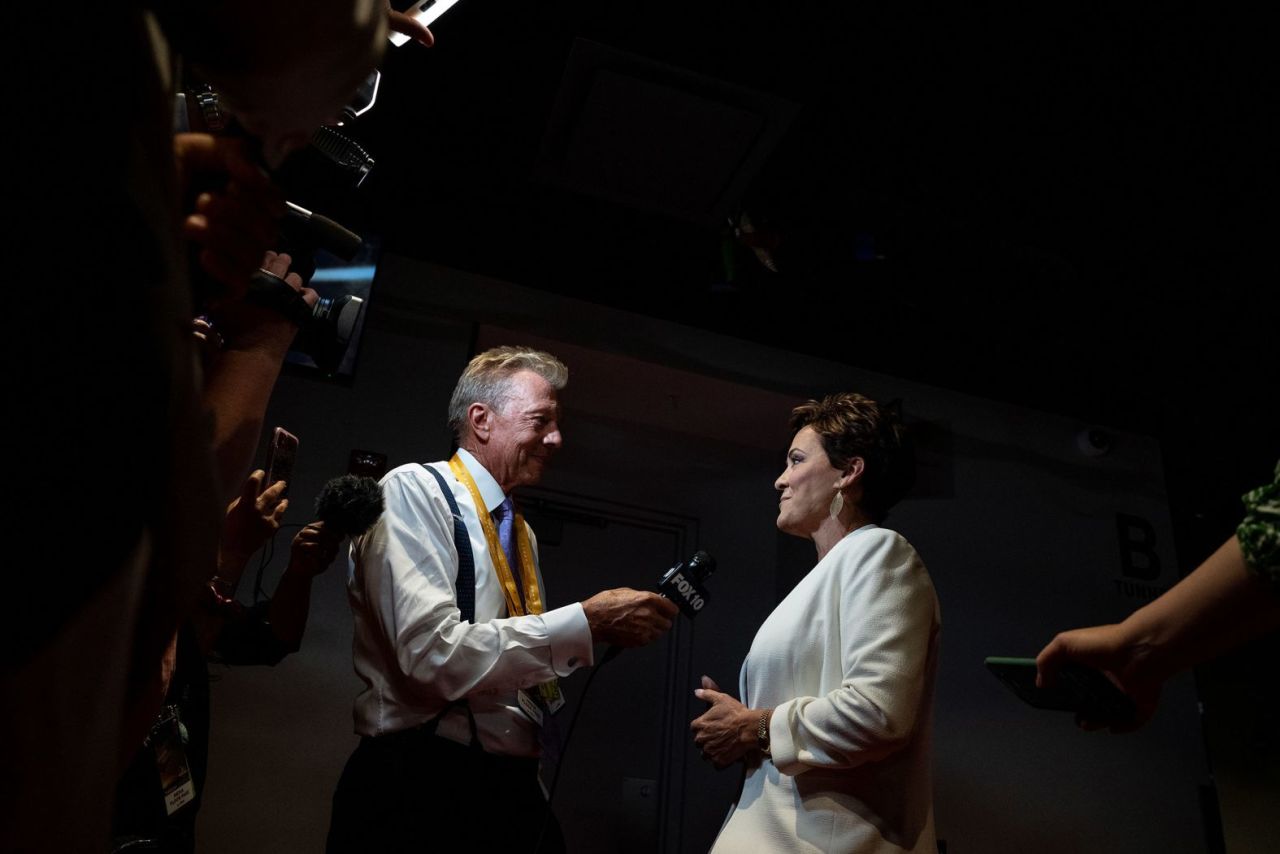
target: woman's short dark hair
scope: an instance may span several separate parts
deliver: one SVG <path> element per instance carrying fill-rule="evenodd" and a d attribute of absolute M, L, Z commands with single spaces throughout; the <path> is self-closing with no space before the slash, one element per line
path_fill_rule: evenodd
<path fill-rule="evenodd" d="M 811 400 L 793 409 L 789 425 L 796 431 L 809 426 L 819 437 L 831 464 L 842 471 L 853 458 L 863 458 L 864 470 L 861 478 L 862 498 L 858 507 L 875 522 L 882 522 L 892 507 L 907 494 L 915 481 L 915 455 L 897 409 L 877 404 L 874 400 L 853 392 L 826 395 L 822 400 Z"/>

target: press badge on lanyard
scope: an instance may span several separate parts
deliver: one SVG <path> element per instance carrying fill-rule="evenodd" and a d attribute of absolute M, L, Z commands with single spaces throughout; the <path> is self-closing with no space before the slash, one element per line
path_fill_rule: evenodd
<path fill-rule="evenodd" d="M 550 786 L 555 777 L 562 755 L 563 741 L 553 714 L 565 705 L 565 701 L 556 678 L 535 687 L 533 691 L 521 690 L 517 691 L 517 700 L 521 709 L 537 728 L 537 738 L 540 750 L 538 777 L 544 796 L 549 796 Z"/>
<path fill-rule="evenodd" d="M 162 712 L 159 719 L 152 728 L 147 740 L 154 753 L 167 815 L 172 815 L 195 798 L 195 789 L 185 750 L 185 727 L 180 723 L 178 707 L 170 704 Z"/>

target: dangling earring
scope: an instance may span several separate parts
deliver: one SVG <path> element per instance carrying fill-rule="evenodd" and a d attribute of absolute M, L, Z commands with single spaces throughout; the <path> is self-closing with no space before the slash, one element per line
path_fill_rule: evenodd
<path fill-rule="evenodd" d="M 837 490 L 830 504 L 829 511 L 829 515 L 833 518 L 838 518 L 843 508 L 844 501 L 842 492 Z"/>

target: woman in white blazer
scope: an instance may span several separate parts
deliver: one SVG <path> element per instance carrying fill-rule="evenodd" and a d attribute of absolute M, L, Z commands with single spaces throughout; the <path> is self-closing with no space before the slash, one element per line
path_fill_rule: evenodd
<path fill-rule="evenodd" d="M 904 537 L 878 525 L 914 482 L 914 460 L 895 415 L 858 393 L 842 393 L 796 407 L 790 421 L 796 432 L 776 487 L 780 491 L 778 529 L 814 541 L 819 562 L 760 626 L 740 672 L 740 702 L 704 676 L 695 695 L 710 707 L 691 724 L 697 746 L 719 769 L 742 760 L 746 770 L 741 792 L 712 848 L 716 854 L 739 852 L 936 852 L 930 774 L 931 705 L 937 662 L 940 619 L 936 596 L 923 562 Z"/>

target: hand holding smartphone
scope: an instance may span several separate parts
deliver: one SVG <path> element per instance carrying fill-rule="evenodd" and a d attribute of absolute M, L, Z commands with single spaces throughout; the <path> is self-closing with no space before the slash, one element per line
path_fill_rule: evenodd
<path fill-rule="evenodd" d="M 989 657 L 984 661 L 988 670 L 1025 702 L 1036 708 L 1075 712 L 1078 719 L 1095 724 L 1115 726 L 1133 722 L 1137 716 L 1134 702 L 1099 670 L 1074 663 L 1065 664 L 1058 672 L 1055 684 L 1042 688 L 1036 686 L 1036 661 L 1030 658 Z"/>
<path fill-rule="evenodd" d="M 284 496 L 288 495 L 299 442 L 298 437 L 281 427 L 275 427 L 269 449 L 266 470 L 267 474 L 264 489 L 281 480 L 286 482 Z"/>

